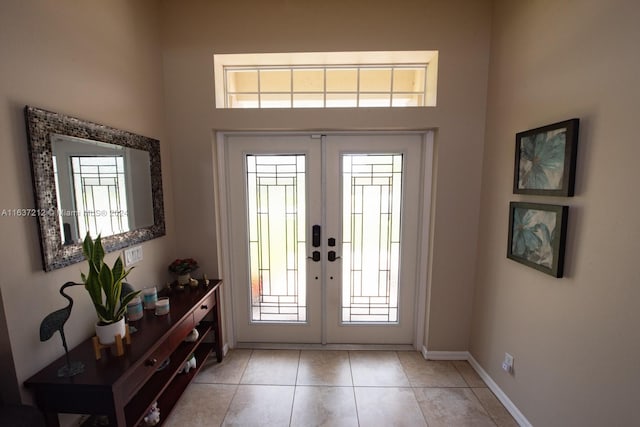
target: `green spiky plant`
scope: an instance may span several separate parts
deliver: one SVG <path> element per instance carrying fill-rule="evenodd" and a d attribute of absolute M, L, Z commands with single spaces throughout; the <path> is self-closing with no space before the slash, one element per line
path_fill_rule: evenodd
<path fill-rule="evenodd" d="M 97 314 L 100 326 L 119 322 L 124 316 L 127 304 L 140 293 L 140 291 L 132 292 L 126 295 L 121 300 L 122 282 L 132 269 L 125 269 L 120 255 L 110 269 L 104 262 L 105 251 L 102 245 L 100 235 L 93 241 L 88 232 L 83 243 L 83 253 L 89 264 L 89 270 L 88 274 L 81 273 L 82 279 L 89 294 Z"/>

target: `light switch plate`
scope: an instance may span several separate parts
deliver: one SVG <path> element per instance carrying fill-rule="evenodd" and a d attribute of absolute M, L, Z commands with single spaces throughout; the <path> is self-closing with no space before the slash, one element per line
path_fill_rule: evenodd
<path fill-rule="evenodd" d="M 124 250 L 124 258 L 125 266 L 128 267 L 134 264 L 139 262 L 143 259 L 143 255 L 142 246 L 136 246 L 134 247 L 128 248 Z"/>

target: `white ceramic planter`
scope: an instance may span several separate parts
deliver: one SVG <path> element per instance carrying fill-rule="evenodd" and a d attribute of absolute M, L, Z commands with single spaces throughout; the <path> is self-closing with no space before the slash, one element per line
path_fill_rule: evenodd
<path fill-rule="evenodd" d="M 96 324 L 95 329 L 100 343 L 104 345 L 109 345 L 115 343 L 115 336 L 119 334 L 123 339 L 126 333 L 125 322 L 124 316 L 120 321 L 104 326 Z"/>

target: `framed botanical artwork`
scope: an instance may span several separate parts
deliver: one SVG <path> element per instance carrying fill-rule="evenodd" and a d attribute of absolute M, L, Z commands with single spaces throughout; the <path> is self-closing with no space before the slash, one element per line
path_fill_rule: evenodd
<path fill-rule="evenodd" d="M 553 205 L 533 203 L 510 202 L 507 257 L 513 260 L 558 278 L 563 276 L 564 257 L 568 211 L 568 206 Z"/>
<path fill-rule="evenodd" d="M 579 119 L 575 118 L 569 120 L 517 133 L 516 140 L 513 192 L 517 194 L 524 194 L 558 196 L 574 196 L 574 190 L 579 124 Z"/>

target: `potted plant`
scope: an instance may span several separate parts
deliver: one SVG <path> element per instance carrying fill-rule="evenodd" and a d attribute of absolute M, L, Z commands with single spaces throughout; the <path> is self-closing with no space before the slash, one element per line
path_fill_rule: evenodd
<path fill-rule="evenodd" d="M 188 258 L 184 259 L 176 259 L 169 265 L 168 270 L 177 275 L 177 280 L 179 285 L 183 285 L 188 284 L 191 278 L 190 273 L 195 270 L 199 267 L 197 261 L 192 258 Z"/>
<path fill-rule="evenodd" d="M 93 241 L 88 232 L 83 243 L 83 252 L 89 264 L 89 271 L 86 275 L 81 273 L 82 279 L 89 294 L 97 314 L 96 333 L 101 344 L 114 344 L 116 335 L 125 336 L 125 314 L 127 304 L 134 298 L 139 295 L 140 291 L 130 292 L 121 299 L 122 286 L 123 280 L 132 269 L 125 270 L 121 257 L 117 258 L 111 269 L 104 262 L 105 251 L 102 245 L 100 235 Z"/>

